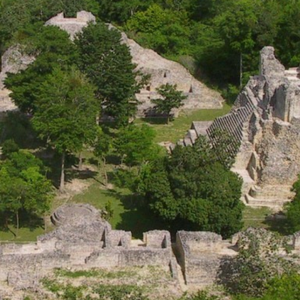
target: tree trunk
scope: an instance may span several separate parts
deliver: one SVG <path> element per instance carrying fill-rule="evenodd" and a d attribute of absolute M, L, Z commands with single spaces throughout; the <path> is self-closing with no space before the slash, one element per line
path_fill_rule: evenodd
<path fill-rule="evenodd" d="M 80 152 L 79 155 L 79 165 L 78 166 L 79 170 L 82 170 L 83 161 L 82 152 Z"/>
<path fill-rule="evenodd" d="M 102 157 L 103 163 L 104 174 L 105 180 L 105 186 L 109 185 L 108 184 L 108 178 L 106 168 L 106 160 L 104 156 Z"/>
<path fill-rule="evenodd" d="M 243 66 L 242 51 L 240 54 L 240 89 L 242 89 L 243 83 Z"/>
<path fill-rule="evenodd" d="M 44 232 L 48 231 L 47 230 L 47 221 L 46 217 L 47 219 L 46 215 L 43 215 L 44 227 Z"/>
<path fill-rule="evenodd" d="M 17 222 L 16 226 L 17 224 L 16 231 L 16 237 L 18 237 L 19 227 L 19 212 L 17 209 L 16 214 L 16 224 Z"/>
<path fill-rule="evenodd" d="M 59 190 L 62 192 L 64 190 L 65 182 L 65 153 L 63 150 L 61 161 L 61 169 L 60 184 Z"/>
<path fill-rule="evenodd" d="M 8 217 L 6 213 L 5 216 L 5 228 L 8 229 Z"/>

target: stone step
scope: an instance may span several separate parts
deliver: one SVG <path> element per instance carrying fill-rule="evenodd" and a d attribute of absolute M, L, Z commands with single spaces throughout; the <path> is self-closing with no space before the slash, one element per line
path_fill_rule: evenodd
<path fill-rule="evenodd" d="M 263 207 L 278 208 L 282 209 L 285 203 L 290 202 L 290 199 L 284 199 L 272 198 L 256 199 L 252 197 L 248 194 L 246 194 L 245 197 L 246 201 L 246 205 L 253 207 Z"/>
<path fill-rule="evenodd" d="M 191 140 L 187 135 L 183 140 L 184 146 L 192 146 L 193 144 Z"/>

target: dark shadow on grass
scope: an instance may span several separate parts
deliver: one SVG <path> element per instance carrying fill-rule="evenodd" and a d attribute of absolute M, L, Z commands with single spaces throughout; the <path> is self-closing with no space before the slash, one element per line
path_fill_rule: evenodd
<path fill-rule="evenodd" d="M 149 124 L 159 125 L 168 124 L 167 119 L 166 117 L 156 116 L 158 117 L 151 116 L 153 117 L 148 117 L 142 118 L 143 121 Z"/>
<path fill-rule="evenodd" d="M 87 160 L 89 164 L 93 165 L 97 167 L 98 167 L 101 162 L 100 159 L 92 157 Z"/>
<path fill-rule="evenodd" d="M 33 213 L 28 212 L 24 210 L 21 210 L 19 214 L 20 225 L 18 226 L 21 228 L 27 228 L 31 231 L 33 231 L 37 228 L 43 228 L 44 230 L 44 222 L 43 218 Z M 13 225 L 15 225 L 14 223 Z"/>
<path fill-rule="evenodd" d="M 266 217 L 264 222 L 263 223 L 267 225 L 269 230 L 275 232 L 279 233 L 281 235 L 288 235 L 290 234 L 289 225 L 287 219 L 283 217 L 285 216 L 279 217 L 275 215 L 271 215 Z"/>
<path fill-rule="evenodd" d="M 116 225 L 116 229 L 131 231 L 134 238 L 143 239 L 143 233 L 152 230 L 158 229 L 164 230 L 168 229 L 166 225 L 159 219 L 155 216 L 145 204 L 141 197 L 134 195 L 122 195 L 120 199 L 126 211 L 121 214 L 121 222 Z"/>
<path fill-rule="evenodd" d="M 78 170 L 80 169 L 68 169 L 66 173 L 67 177 L 67 181 L 71 181 L 73 179 L 80 179 L 84 180 L 94 178 L 97 176 L 98 172 L 90 170 L 91 169 L 85 168 L 87 169 Z"/>

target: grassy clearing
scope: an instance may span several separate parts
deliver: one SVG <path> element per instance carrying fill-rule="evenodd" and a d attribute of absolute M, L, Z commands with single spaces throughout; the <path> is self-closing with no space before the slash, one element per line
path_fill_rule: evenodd
<path fill-rule="evenodd" d="M 265 207 L 254 208 L 247 206 L 246 206 L 243 212 L 244 228 L 245 229 L 249 227 L 258 227 L 267 228 L 268 226 L 265 222 L 267 216 L 271 215 L 273 213 L 272 212 L 269 208 Z"/>
<path fill-rule="evenodd" d="M 277 218 L 273 216 L 273 212 L 274 213 L 271 209 L 266 207 L 256 208 L 248 207 L 248 206 L 244 209 L 243 216 L 244 226 L 243 230 L 249 227 L 253 227 L 264 228 L 278 233 L 283 235 L 287 235 L 288 234 L 287 229 L 287 223 L 285 218 Z"/>
<path fill-rule="evenodd" d="M 36 237 L 45 233 L 45 230 L 41 227 L 33 228 L 29 228 L 25 227 L 19 228 L 18 235 L 17 233 L 17 229 L 13 226 L 9 226 L 9 230 L 1 230 L 0 233 L 0 241 L 3 242 L 11 242 L 22 243 L 36 241 Z M 17 236 L 14 235 L 17 234 Z"/>
<path fill-rule="evenodd" d="M 231 107 L 225 103 L 222 109 L 206 109 L 191 111 L 187 111 L 181 112 L 178 118 L 166 125 L 166 120 L 157 118 L 155 119 L 138 119 L 134 122 L 137 124 L 147 123 L 152 126 L 156 130 L 156 135 L 155 142 L 160 142 L 167 141 L 175 143 L 177 141 L 182 138 L 190 127 L 193 121 L 208 121 L 212 120 L 229 112 Z"/>
<path fill-rule="evenodd" d="M 42 279 L 41 295 L 45 292 L 49 296 L 49 292 L 53 292 L 53 298 L 58 299 L 137 299 L 141 300 L 158 299 L 177 299 L 183 292 L 176 287 L 174 289 L 174 282 L 168 269 L 157 266 L 138 266 L 130 267 L 105 269 L 77 270 L 72 271 L 68 270 L 58 269 L 51 275 Z"/>
<path fill-rule="evenodd" d="M 117 270 L 113 270 L 99 269 L 85 270 L 69 271 L 71 270 L 57 269 L 55 272 L 56 275 L 61 277 L 74 278 L 78 278 L 83 277 L 90 278 L 88 277 L 97 278 L 95 277 L 102 278 L 111 279 L 126 278 L 135 276 L 137 272 L 136 268 L 123 268 L 125 269 Z"/>
<path fill-rule="evenodd" d="M 104 189 L 96 183 L 88 188 L 84 193 L 76 195 L 68 202 L 83 203 L 88 203 L 99 209 L 103 209 L 108 202 L 110 202 L 113 214 L 109 221 L 113 229 L 119 229 L 131 231 L 134 238 L 142 238 L 142 233 L 149 230 L 165 228 L 164 224 L 154 216 L 141 204 L 140 199 L 131 194 L 129 190 L 117 188 L 111 189 Z"/>

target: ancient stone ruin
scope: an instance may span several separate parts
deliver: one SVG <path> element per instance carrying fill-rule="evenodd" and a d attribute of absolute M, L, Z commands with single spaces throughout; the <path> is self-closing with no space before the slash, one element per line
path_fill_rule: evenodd
<path fill-rule="evenodd" d="M 188 97 L 183 101 L 184 105 L 180 109 L 196 109 L 221 108 L 223 100 L 219 93 L 210 89 L 196 79 L 180 64 L 166 59 L 162 57 L 152 50 L 143 48 L 135 42 L 127 37 L 125 33 L 122 33 L 122 41 L 129 47 L 132 58 L 132 62 L 137 65 L 136 69 L 141 71 L 142 73 L 151 75 L 151 78 L 147 86 L 140 91 L 136 96 L 139 102 L 137 116 L 143 116 L 149 112 L 154 105 L 151 103 L 151 99 L 155 99 L 160 97 L 156 90 L 160 85 L 168 83 L 177 85 L 177 89 L 183 92 Z M 68 33 L 73 41 L 76 34 L 81 31 L 83 27 L 87 26 L 89 22 L 96 22 L 95 17 L 89 12 L 82 11 L 77 13 L 76 18 L 67 18 L 61 13 L 47 21 L 44 25 L 49 26 L 57 26 Z M 0 75 L 0 89 L 3 89 L 3 81 L 7 72 L 16 73 L 20 70 L 25 69 L 28 65 L 34 61 L 34 57 L 28 56 L 24 54 L 20 46 L 13 46 L 6 51 L 2 58 L 2 69 Z M 1 110 L 9 110 L 10 106 L 6 103 L 10 103 L 11 107 L 15 108 L 8 97 L 9 91 L 6 90 L 2 98 L 0 94 L 0 112 L 3 105 L 5 107 Z M 179 109 L 175 109 L 172 113 L 177 114 Z M 108 24 L 109 28 L 113 26 Z"/>
<path fill-rule="evenodd" d="M 26 244 L 6 244 L 0 245 L 0 281 L 4 282 L 6 281 L 17 289 L 21 289 L 33 287 L 38 284 L 39 279 L 47 275 L 47 273 L 55 268 L 70 268 L 72 267 L 81 269 L 92 268 L 103 268 L 123 266 L 154 265 L 163 266 L 176 275 L 176 265 L 171 248 L 170 233 L 166 231 L 152 231 L 144 233 L 144 241 L 139 244 L 132 242 L 131 237 L 131 232 L 119 230 L 112 230 L 110 224 L 102 219 L 100 211 L 89 205 L 74 204 L 61 206 L 51 217 L 53 223 L 58 226 L 55 230 L 47 234 L 39 236 L 36 243 Z"/>
<path fill-rule="evenodd" d="M 51 217 L 52 222 L 57 225 L 56 229 L 49 233 L 38 237 L 37 243 L 21 244 L 0 244 L 0 286 L 7 282 L 8 286 L 12 287 L 17 290 L 37 287 L 41 278 L 47 275 L 56 268 L 82 270 L 94 268 L 114 268 L 128 266 L 159 266 L 168 271 L 176 281 L 183 273 L 185 284 L 190 285 L 205 286 L 211 284 L 215 281 L 222 256 L 227 255 L 236 255 L 235 251 L 229 249 L 230 243 L 222 240 L 221 236 L 213 233 L 205 232 L 178 232 L 175 244 L 171 244 L 170 232 L 162 230 L 155 230 L 144 233 L 143 241 L 131 239 L 131 232 L 119 230 L 112 230 L 110 224 L 101 218 L 101 212 L 86 204 L 67 204 L 57 209 Z"/>
<path fill-rule="evenodd" d="M 252 206 L 263 206 L 280 207 L 286 202 L 292 199 L 291 185 L 295 182 L 300 171 L 300 89 L 299 68 L 292 68 L 287 71 L 275 57 L 273 47 L 265 47 L 261 50 L 260 67 L 260 74 L 252 77 L 238 96 L 230 113 L 217 119 L 212 123 L 194 122 L 186 137 L 180 143 L 184 145 L 191 145 L 199 135 L 206 131 L 207 136 L 211 137 L 215 129 L 226 130 L 231 134 L 234 142 L 240 145 L 233 169 L 243 178 L 243 201 Z"/>
<path fill-rule="evenodd" d="M 120 230 L 113 230 L 108 222 L 103 219 L 100 211 L 87 204 L 65 204 L 52 213 L 51 220 L 57 226 L 53 231 L 38 237 L 36 243 L 21 244 L 9 243 L 0 244 L 0 297 L 11 297 L 15 291 L 30 289 L 39 290 L 41 279 L 53 273 L 54 269 L 77 270 L 88 270 L 92 269 L 115 270 L 119 268 L 139 266 L 155 266 L 169 273 L 176 285 L 186 289 L 199 289 L 216 283 L 224 261 L 229 261 L 238 254 L 238 244 L 240 235 L 236 234 L 231 241 L 223 240 L 220 235 L 210 232 L 195 232 L 179 231 L 176 236 L 176 241 L 171 243 L 170 232 L 163 230 L 157 230 L 149 231 L 143 234 L 143 241 L 131 239 L 131 232 Z M 300 235 L 297 233 L 290 237 L 290 246 L 293 250 L 291 254 L 299 254 L 300 245 Z"/>
<path fill-rule="evenodd" d="M 47 26 L 57 26 L 61 29 L 65 31 L 70 35 L 70 39 L 74 41 L 75 35 L 75 34 L 81 31 L 83 27 L 87 26 L 89 22 L 96 22 L 96 19 L 94 15 L 89 12 L 83 11 L 81 11 L 76 14 L 76 18 L 65 18 L 63 13 L 60 13 L 53 17 L 44 24 Z"/>

